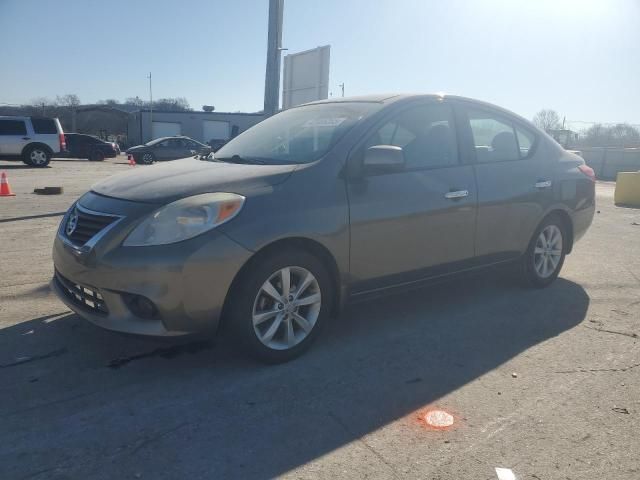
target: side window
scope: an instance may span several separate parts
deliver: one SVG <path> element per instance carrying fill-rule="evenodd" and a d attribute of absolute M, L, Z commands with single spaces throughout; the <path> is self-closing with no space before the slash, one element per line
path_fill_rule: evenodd
<path fill-rule="evenodd" d="M 473 136 L 477 160 L 480 163 L 486 163 L 504 161 L 517 160 L 521 158 L 518 147 L 518 143 L 515 132 L 514 126 L 508 121 L 495 116 L 491 113 L 479 110 L 469 109 L 468 116 Z"/>
<path fill-rule="evenodd" d="M 525 158 L 529 153 L 532 147 L 535 140 L 534 134 L 526 130 L 516 127 L 516 132 L 520 153 L 520 158 Z"/>
<path fill-rule="evenodd" d="M 43 118 L 32 118 L 31 120 L 34 130 L 35 134 L 58 134 L 56 123 L 53 119 Z"/>
<path fill-rule="evenodd" d="M 0 120 L 0 135 L 25 135 L 27 134 L 25 122 L 21 120 Z"/>
<path fill-rule="evenodd" d="M 170 146 L 169 142 L 170 142 L 169 140 L 165 140 L 165 141 L 160 142 L 156 145 L 161 148 L 168 148 Z"/>
<path fill-rule="evenodd" d="M 365 148 L 375 145 L 392 145 L 402 147 L 404 153 L 407 169 L 433 168 L 451 166 L 458 164 L 458 155 L 453 112 L 449 105 L 434 104 L 432 105 L 422 105 L 404 111 L 378 129 L 375 133 L 370 136 L 365 143 Z"/>

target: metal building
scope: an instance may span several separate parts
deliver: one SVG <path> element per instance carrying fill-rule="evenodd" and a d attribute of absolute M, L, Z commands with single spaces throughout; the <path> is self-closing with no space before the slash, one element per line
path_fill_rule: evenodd
<path fill-rule="evenodd" d="M 266 118 L 263 113 L 245 113 L 211 112 L 190 111 L 184 112 L 150 110 L 141 110 L 130 114 L 128 124 L 129 143 L 132 145 L 145 143 L 156 138 L 177 135 L 184 135 L 204 143 L 223 143 Z"/>

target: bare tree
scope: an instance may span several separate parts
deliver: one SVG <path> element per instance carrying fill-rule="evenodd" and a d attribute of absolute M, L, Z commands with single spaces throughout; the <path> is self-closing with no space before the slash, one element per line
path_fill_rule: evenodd
<path fill-rule="evenodd" d="M 640 131 L 629 124 L 618 124 L 611 126 L 607 126 L 600 124 L 594 124 L 582 134 L 582 144 L 589 146 L 597 146 L 601 147 L 610 146 L 633 146 L 640 145 Z"/>
<path fill-rule="evenodd" d="M 557 112 L 551 109 L 543 109 L 538 112 L 533 118 L 533 123 L 540 128 L 548 132 L 550 130 L 559 129 L 561 125 L 559 116 Z"/>
<path fill-rule="evenodd" d="M 62 106 L 75 108 L 81 104 L 79 97 L 75 94 L 67 94 L 60 96 L 56 96 L 56 104 Z"/>
<path fill-rule="evenodd" d="M 141 107 L 145 106 L 146 102 L 143 101 L 140 97 L 136 96 L 137 97 L 130 97 L 126 98 L 124 103 L 128 105 L 134 105 L 140 107 Z"/>
<path fill-rule="evenodd" d="M 114 99 L 103 99 L 105 100 L 100 100 L 96 102 L 99 105 L 115 106 L 120 104 L 120 102 L 118 100 Z"/>
<path fill-rule="evenodd" d="M 153 102 L 154 109 L 172 111 L 190 111 L 192 110 L 186 98 L 182 97 L 178 97 L 174 98 L 162 98 L 158 100 Z"/>

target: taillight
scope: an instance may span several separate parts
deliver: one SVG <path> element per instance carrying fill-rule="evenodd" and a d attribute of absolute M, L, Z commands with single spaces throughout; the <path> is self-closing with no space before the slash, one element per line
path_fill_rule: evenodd
<path fill-rule="evenodd" d="M 65 151 L 66 149 L 66 141 L 65 137 L 63 133 L 60 133 L 59 136 L 60 149 L 61 151 Z"/>
<path fill-rule="evenodd" d="M 577 166 L 579 167 L 577 168 L 591 180 L 595 182 L 596 180 L 596 176 L 594 170 L 590 167 L 585 164 Z"/>

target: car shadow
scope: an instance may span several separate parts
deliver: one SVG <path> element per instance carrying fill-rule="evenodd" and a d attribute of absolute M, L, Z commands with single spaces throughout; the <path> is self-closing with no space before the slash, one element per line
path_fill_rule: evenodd
<path fill-rule="evenodd" d="M 26 169 L 30 169 L 37 170 L 45 168 L 51 168 L 51 166 L 50 165 L 43 167 L 36 167 L 29 165 L 23 164 L 21 161 L 20 163 L 10 164 L 4 164 L 0 165 L 0 170 L 11 170 Z"/>
<path fill-rule="evenodd" d="M 304 465 L 435 402 L 527 350 L 578 325 L 585 317 L 590 300 L 582 287 L 562 278 L 545 290 L 526 290 L 509 284 L 496 274 L 488 277 L 469 278 L 348 306 L 342 315 L 330 322 L 320 341 L 306 355 L 293 362 L 277 366 L 262 366 L 244 358 L 223 338 L 209 341 L 200 339 L 156 340 L 120 335 L 98 329 L 71 313 L 50 314 L 0 330 L 0 443 L 0 478 L 157 478 L 271 478 Z"/>

